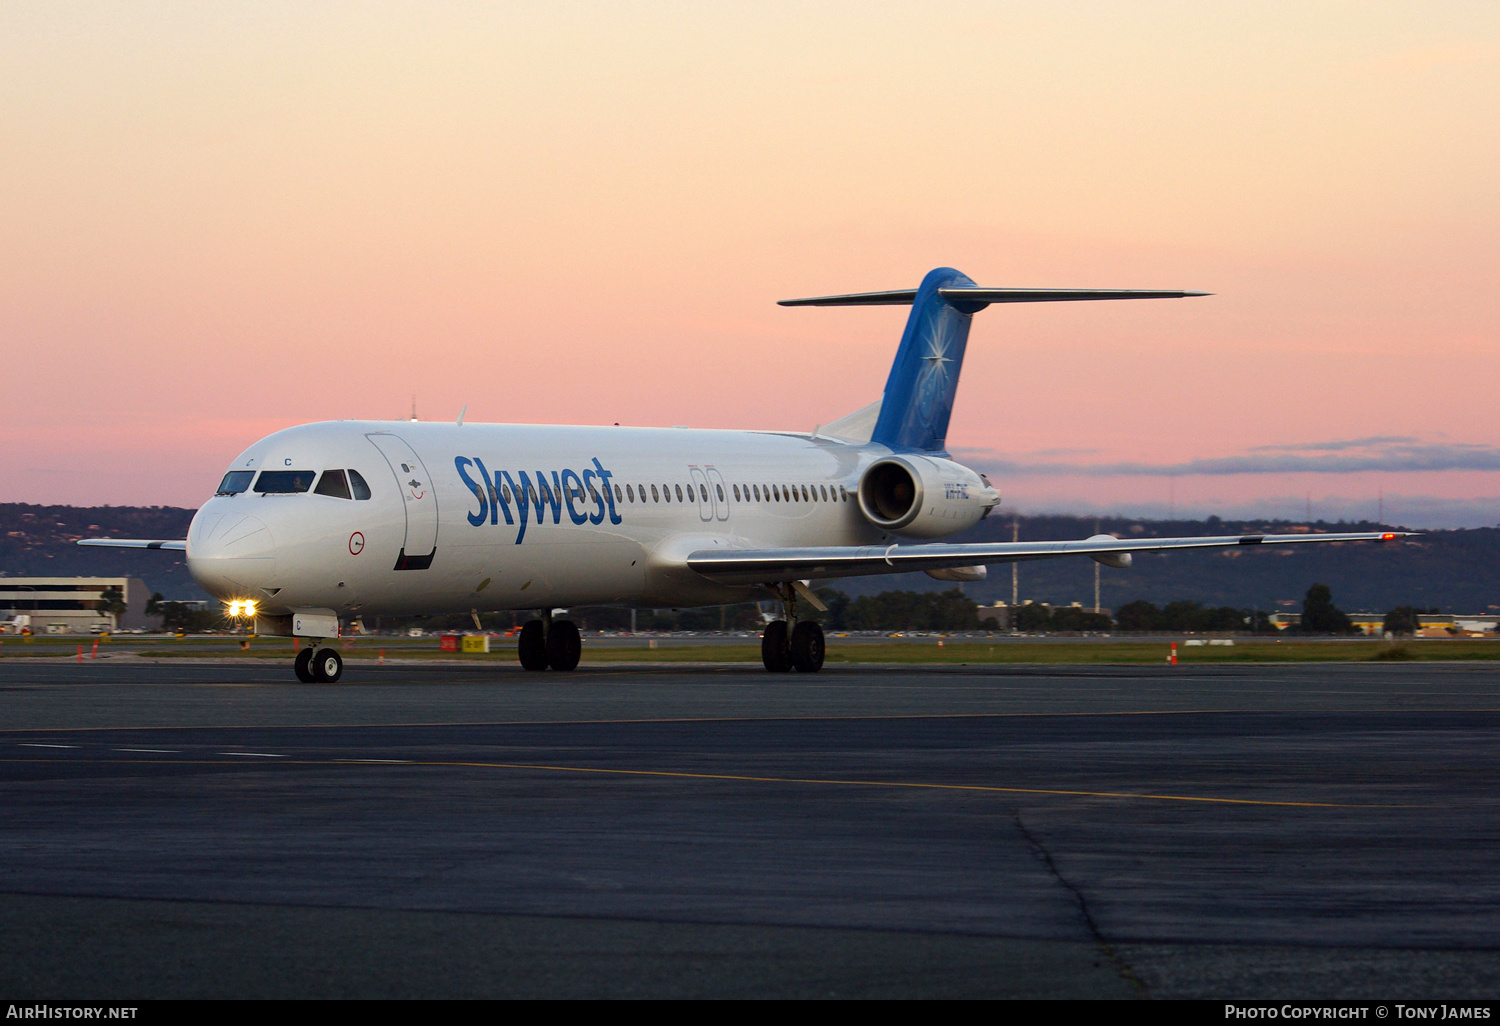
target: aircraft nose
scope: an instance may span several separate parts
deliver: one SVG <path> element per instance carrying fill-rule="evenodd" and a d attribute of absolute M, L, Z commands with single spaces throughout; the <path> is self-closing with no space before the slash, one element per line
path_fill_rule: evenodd
<path fill-rule="evenodd" d="M 235 513 L 207 514 L 202 512 L 194 518 L 188 537 L 187 560 L 190 572 L 204 589 L 221 599 L 260 597 L 258 592 L 269 586 L 276 573 L 275 544 L 270 531 L 262 521 L 249 515 Z"/>

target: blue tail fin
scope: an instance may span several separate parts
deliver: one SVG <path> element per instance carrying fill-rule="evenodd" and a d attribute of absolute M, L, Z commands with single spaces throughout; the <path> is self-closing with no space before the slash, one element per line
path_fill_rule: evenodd
<path fill-rule="evenodd" d="M 783 306 L 852 306 L 912 304 L 913 308 L 886 385 L 879 413 L 870 440 L 898 450 L 943 451 L 972 316 L 992 303 L 1021 303 L 1193 297 L 1209 293 L 1178 290 L 1052 289 L 977 286 L 970 278 L 951 268 L 938 268 L 928 273 L 919 288 L 825 296 L 779 301 Z M 854 429 L 865 410 L 830 425 L 840 431 Z"/>
<path fill-rule="evenodd" d="M 913 306 L 884 391 L 879 417 L 870 440 L 896 449 L 943 451 L 973 313 L 986 304 L 955 301 L 938 294 L 939 288 L 974 287 L 970 278 L 951 268 L 937 268 L 926 275 L 912 300 Z"/>

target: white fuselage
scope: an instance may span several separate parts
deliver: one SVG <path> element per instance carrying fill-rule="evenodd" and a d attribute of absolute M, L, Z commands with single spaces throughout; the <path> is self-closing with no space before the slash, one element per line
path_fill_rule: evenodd
<path fill-rule="evenodd" d="M 393 422 L 326 422 L 277 431 L 244 451 L 229 470 L 257 476 L 236 493 L 215 495 L 196 514 L 187 541 L 188 568 L 206 590 L 225 601 L 252 600 L 268 615 L 323 609 L 340 615 L 463 612 L 595 604 L 678 606 L 743 601 L 766 595 L 759 587 L 718 585 L 683 565 L 689 552 L 715 549 L 878 544 L 888 536 L 864 517 L 855 494 L 865 467 L 891 453 L 887 447 L 768 432 Z M 979 520 L 996 499 L 975 473 L 944 460 L 957 498 L 932 508 L 923 536 L 953 534 Z M 310 486 L 329 470 L 355 471 L 368 484 L 369 499 L 320 493 Z M 307 473 L 302 491 L 256 492 L 262 471 Z"/>

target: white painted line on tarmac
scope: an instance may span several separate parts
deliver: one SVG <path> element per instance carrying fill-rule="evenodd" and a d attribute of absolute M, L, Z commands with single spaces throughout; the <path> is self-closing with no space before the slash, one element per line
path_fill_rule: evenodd
<path fill-rule="evenodd" d="M 120 752 L 146 753 L 165 754 L 176 754 L 179 750 L 144 749 L 136 748 L 122 748 L 113 750 Z"/>
<path fill-rule="evenodd" d="M 334 761 L 350 763 L 389 764 L 410 764 L 412 760 L 380 759 L 343 759 Z"/>
<path fill-rule="evenodd" d="M 73 749 L 79 747 L 74 745 L 49 744 L 39 743 L 19 743 L 20 746 L 29 747 L 57 748 L 64 749 Z"/>
<path fill-rule="evenodd" d="M 279 754 L 247 752 L 224 752 L 218 754 L 228 756 L 256 757 L 265 758 L 280 758 L 285 756 Z"/>

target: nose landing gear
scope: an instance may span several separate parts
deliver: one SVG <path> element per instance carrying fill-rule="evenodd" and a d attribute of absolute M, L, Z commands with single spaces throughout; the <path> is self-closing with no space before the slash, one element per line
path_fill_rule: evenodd
<path fill-rule="evenodd" d="M 335 683 L 341 678 L 343 666 L 341 656 L 334 649 L 326 648 L 318 651 L 312 662 L 312 666 L 315 678 L 318 682 Z"/>
<path fill-rule="evenodd" d="M 338 681 L 342 674 L 342 658 L 336 650 L 330 648 L 316 649 L 311 646 L 299 651 L 294 662 L 294 669 L 298 680 L 304 683 L 333 683 Z"/>

